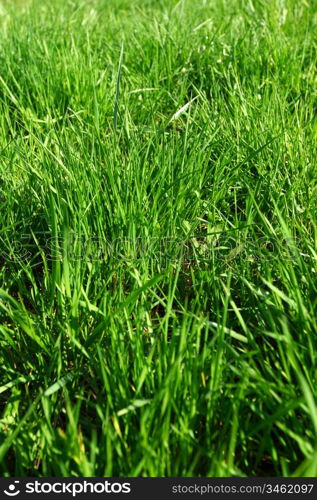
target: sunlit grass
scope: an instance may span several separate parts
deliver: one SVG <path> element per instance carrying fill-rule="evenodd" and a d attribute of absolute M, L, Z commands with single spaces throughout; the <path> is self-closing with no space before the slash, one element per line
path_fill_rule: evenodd
<path fill-rule="evenodd" d="M 317 12 L 316 1 L 188 0 L 47 0 L 18 2 L 0 0 L 0 197 L 1 205 L 0 254 L 0 472 L 6 476 L 170 476 L 317 475 L 316 346 L 317 316 L 316 134 L 316 39 Z"/>

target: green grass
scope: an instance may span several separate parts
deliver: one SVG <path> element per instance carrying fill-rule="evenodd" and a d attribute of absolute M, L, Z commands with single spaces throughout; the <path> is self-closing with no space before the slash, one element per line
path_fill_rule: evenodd
<path fill-rule="evenodd" d="M 0 0 L 0 257 L 0 473 L 5 476 L 262 476 L 317 475 L 317 385 L 316 362 L 317 311 L 317 217 L 316 122 L 317 2 L 313 0 L 130 0 Z"/>

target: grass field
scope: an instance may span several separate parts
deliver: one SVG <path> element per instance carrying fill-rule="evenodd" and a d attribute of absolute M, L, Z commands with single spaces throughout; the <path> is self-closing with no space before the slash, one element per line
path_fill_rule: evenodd
<path fill-rule="evenodd" d="M 317 262 L 317 172 L 316 168 L 317 120 L 317 1 L 307 0 L 0 0 L 0 369 L 0 473 L 5 476 L 315 476 L 317 472 Z"/>

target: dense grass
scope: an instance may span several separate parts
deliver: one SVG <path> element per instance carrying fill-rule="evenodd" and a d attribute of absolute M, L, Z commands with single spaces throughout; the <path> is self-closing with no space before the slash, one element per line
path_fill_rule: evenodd
<path fill-rule="evenodd" d="M 149 0 L 0 0 L 0 197 L 1 201 L 0 264 L 0 470 L 2 475 L 63 476 L 317 475 L 316 348 L 317 322 L 317 222 L 316 121 L 317 5 L 315 0 Z"/>

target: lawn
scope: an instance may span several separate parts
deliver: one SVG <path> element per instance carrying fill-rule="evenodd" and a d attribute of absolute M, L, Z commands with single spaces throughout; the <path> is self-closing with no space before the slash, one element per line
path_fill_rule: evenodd
<path fill-rule="evenodd" d="M 317 180 L 316 157 L 317 133 L 317 4 L 316 0 L 27 0 L 0 0 L 0 472 L 2 476 L 311 476 L 317 475 Z"/>

